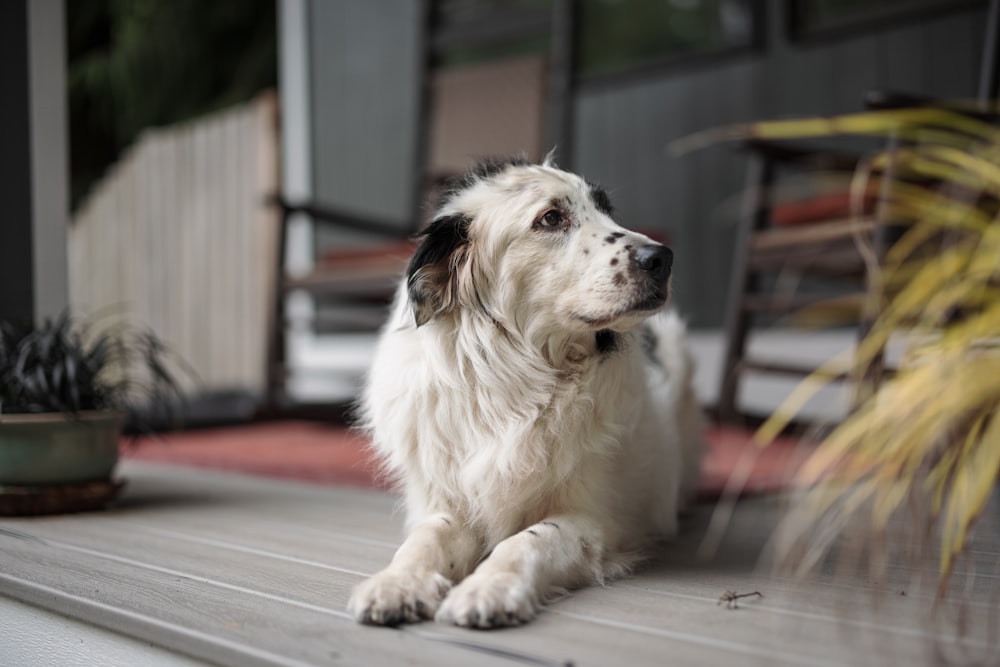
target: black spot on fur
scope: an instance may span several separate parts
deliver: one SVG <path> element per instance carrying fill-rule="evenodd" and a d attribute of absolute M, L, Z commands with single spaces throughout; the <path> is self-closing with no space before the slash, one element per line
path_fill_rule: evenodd
<path fill-rule="evenodd" d="M 407 268 L 407 287 L 417 326 L 421 326 L 451 304 L 451 277 L 455 266 L 459 263 L 462 251 L 469 242 L 468 235 L 469 220 L 461 216 L 450 216 L 435 219 L 420 235 L 420 243 Z"/>
<path fill-rule="evenodd" d="M 613 281 L 614 285 L 619 287 L 623 286 L 626 282 L 625 276 L 621 272 L 617 272 L 613 277 Z"/>
<path fill-rule="evenodd" d="M 527 166 L 532 163 L 524 156 L 506 156 L 504 157 L 493 157 L 482 160 L 462 176 L 448 181 L 443 187 L 439 201 L 439 207 L 444 205 L 460 192 L 472 186 L 479 181 L 492 178 L 513 166 Z"/>
<path fill-rule="evenodd" d="M 557 529 L 557 530 L 561 530 L 560 526 L 554 522 L 548 521 L 542 521 L 541 524 L 551 526 Z"/>
<path fill-rule="evenodd" d="M 618 240 L 616 239 L 622 238 L 626 234 L 619 232 L 614 232 L 605 237 L 604 242 L 607 244 L 613 244 Z"/>
<path fill-rule="evenodd" d="M 611 266 L 615 266 L 619 263 L 619 259 L 617 257 L 610 259 L 610 264 Z"/>
<path fill-rule="evenodd" d="M 658 338 L 653 328 L 648 325 L 643 325 L 640 330 L 643 350 L 648 360 L 653 364 L 658 366 L 662 366 L 660 359 L 656 356 L 656 351 L 658 344 Z"/>
<path fill-rule="evenodd" d="M 609 217 L 613 216 L 613 206 L 609 197 L 605 190 L 596 184 L 588 182 L 591 198 L 596 208 Z"/>
<path fill-rule="evenodd" d="M 618 334 L 611 330 L 605 329 L 597 332 L 595 337 L 597 352 L 602 355 L 606 355 L 614 352 L 618 350 L 620 346 L 620 338 Z"/>
<path fill-rule="evenodd" d="M 527 531 L 526 532 L 532 535 L 537 537 L 538 535 L 538 534 L 535 530 L 531 529 L 527 529 Z"/>

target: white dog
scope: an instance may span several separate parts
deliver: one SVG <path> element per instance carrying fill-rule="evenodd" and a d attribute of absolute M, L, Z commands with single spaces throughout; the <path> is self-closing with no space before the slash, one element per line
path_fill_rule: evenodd
<path fill-rule="evenodd" d="M 551 164 L 535 165 L 517 159 L 486 162 L 449 190 L 410 263 L 378 347 L 362 401 L 363 421 L 376 450 L 405 493 L 408 535 L 388 567 L 357 586 L 348 607 L 360 622 L 389 625 L 431 618 L 480 629 L 528 622 L 555 592 L 618 576 L 649 553 L 656 540 L 676 533 L 678 508 L 696 481 L 701 449 L 701 417 L 690 386 L 691 370 L 680 320 L 672 313 L 649 319 L 668 301 L 672 253 L 665 247 L 615 224 L 607 195 L 598 187 Z"/>

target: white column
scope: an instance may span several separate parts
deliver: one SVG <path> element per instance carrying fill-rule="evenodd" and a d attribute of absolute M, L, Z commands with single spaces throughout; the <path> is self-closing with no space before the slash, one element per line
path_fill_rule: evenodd
<path fill-rule="evenodd" d="M 311 120 L 311 63 L 309 43 L 309 17 L 311 0 L 278 0 L 279 73 L 281 136 L 282 195 L 291 202 L 311 201 L 313 192 L 313 166 Z M 316 313 L 312 296 L 304 292 L 288 294 L 285 304 L 285 316 L 287 321 L 285 354 L 287 375 L 286 388 L 290 397 L 301 400 L 308 391 L 308 374 L 304 378 L 299 369 L 315 366 L 313 350 L 317 341 L 310 324 Z M 313 265 L 313 242 L 309 220 L 300 214 L 294 214 L 289 220 L 286 240 L 284 270 L 291 275 L 300 275 L 309 272 Z"/>
<path fill-rule="evenodd" d="M 311 200 L 313 190 L 311 138 L 309 33 L 308 28 L 310 0 L 278 0 L 279 69 L 281 132 L 282 188 L 284 196 L 291 201 Z M 286 253 L 286 269 L 293 273 L 308 271 L 312 265 L 311 240 L 307 221 L 296 219 L 290 227 Z"/>
<path fill-rule="evenodd" d="M 34 294 L 36 318 L 55 315 L 65 309 L 68 303 L 67 252 L 67 229 L 69 221 L 67 120 L 65 24 L 63 0 L 29 0 L 28 7 L 31 131 L 31 192 L 35 231 L 33 249 L 35 273 Z"/>

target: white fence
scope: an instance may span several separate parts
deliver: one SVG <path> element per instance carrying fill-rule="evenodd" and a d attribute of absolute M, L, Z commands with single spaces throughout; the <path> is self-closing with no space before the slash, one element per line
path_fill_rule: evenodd
<path fill-rule="evenodd" d="M 190 123 L 147 132 L 108 173 L 73 218 L 69 235 L 70 306 L 76 315 L 149 327 L 196 369 L 205 389 L 246 389 L 259 392 L 264 386 L 266 331 L 275 260 L 279 212 L 264 204 L 266 195 L 279 191 L 277 103 L 273 93 L 264 93 L 251 102 Z"/>

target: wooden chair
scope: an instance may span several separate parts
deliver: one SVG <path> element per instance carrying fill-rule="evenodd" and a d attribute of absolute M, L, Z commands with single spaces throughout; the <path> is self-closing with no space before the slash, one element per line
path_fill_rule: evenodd
<path fill-rule="evenodd" d="M 717 413 L 721 421 L 746 421 L 738 399 L 744 374 L 752 373 L 803 377 L 816 369 L 816 365 L 756 359 L 748 350 L 748 336 L 757 325 L 783 317 L 795 317 L 814 309 L 808 320 L 815 326 L 819 317 L 827 317 L 830 323 L 855 327 L 858 342 L 867 336 L 881 311 L 883 288 L 870 270 L 872 264 L 881 264 L 890 248 L 907 229 L 907 221 L 889 218 L 887 208 L 881 205 L 894 181 L 907 179 L 898 173 L 892 156 L 899 140 L 891 136 L 885 149 L 889 159 L 882 174 L 874 173 L 878 186 L 863 193 L 858 201 L 851 201 L 845 182 L 858 165 L 858 157 L 767 142 L 746 142 L 752 155 L 736 247 L 726 324 L 724 359 Z M 845 371 L 833 379 L 853 382 L 850 407 L 858 405 L 894 368 L 886 365 L 884 348 L 864 368 Z M 791 170 L 806 173 L 819 182 L 833 181 L 832 189 L 789 199 L 781 186 L 782 174 Z M 878 93 L 867 96 L 871 109 L 910 108 L 931 103 L 921 98 Z M 996 122 L 996 113 L 966 107 L 952 109 L 984 121 Z M 925 242 L 924 252 L 936 252 L 949 241 L 947 232 Z M 781 288 L 790 273 L 796 277 L 794 292 Z M 935 183 L 910 181 L 926 187 Z"/>
<path fill-rule="evenodd" d="M 739 408 L 739 392 L 744 374 L 750 372 L 802 376 L 816 369 L 810 366 L 757 360 L 747 353 L 748 333 L 763 319 L 790 315 L 808 306 L 825 305 L 853 318 L 859 340 L 870 330 L 874 317 L 866 264 L 858 249 L 859 241 L 866 244 L 877 263 L 900 234 L 899 221 L 888 220 L 878 204 L 880 192 L 865 192 L 861 202 L 850 202 L 843 184 L 857 166 L 859 157 L 776 142 L 748 141 L 744 147 L 751 154 L 734 258 L 725 325 L 725 345 L 719 396 L 716 408 L 719 419 L 742 421 L 747 417 Z M 964 107 L 954 110 L 995 124 L 998 89 L 1000 85 L 1000 0 L 989 0 L 976 101 L 979 108 Z M 784 294 L 767 280 L 780 273 L 817 276 L 841 285 L 839 292 Z M 790 199 L 782 196 L 781 175 L 789 170 L 836 182 L 830 190 Z M 907 94 L 875 92 L 867 94 L 864 105 L 871 110 L 908 108 L 941 104 L 940 100 Z M 887 372 L 881 352 L 860 379 L 871 390 Z M 894 176 L 892 159 L 882 182 L 890 183 Z M 891 154 L 898 139 L 890 137 L 888 150 Z"/>
<path fill-rule="evenodd" d="M 716 410 L 721 421 L 738 421 L 744 417 L 738 404 L 741 382 L 747 372 L 802 377 L 814 370 L 814 366 L 754 358 L 747 349 L 750 331 L 769 321 L 820 306 L 856 322 L 865 298 L 865 263 L 856 246 L 860 236 L 876 246 L 875 193 L 866 193 L 853 212 L 846 183 L 858 165 L 859 156 L 778 142 L 746 141 L 743 147 L 751 155 L 738 229 L 726 316 L 723 370 Z M 782 287 L 794 282 L 794 289 Z"/>
<path fill-rule="evenodd" d="M 428 19 L 422 88 L 427 99 L 423 101 L 419 144 L 423 174 L 419 178 L 421 193 L 406 227 L 314 202 L 290 201 L 279 195 L 270 202 L 282 208 L 281 225 L 276 255 L 277 281 L 273 290 L 266 367 L 267 384 L 262 413 L 284 412 L 290 408 L 286 387 L 290 372 L 286 355 L 287 305 L 289 295 L 298 291 L 310 294 L 320 306 L 309 326 L 320 333 L 372 332 L 382 325 L 394 290 L 413 250 L 412 237 L 426 220 L 421 206 L 448 178 L 462 172 L 476 156 L 527 152 L 531 158 L 540 159 L 546 147 L 561 143 L 561 155 L 568 157 L 565 89 L 569 86 L 572 1 L 559 0 L 550 7 L 485 6 L 467 16 L 449 17 L 439 11 L 440 3 L 424 0 Z M 326 226 L 362 235 L 368 241 L 343 248 L 336 247 L 318 254 L 313 269 L 305 275 L 289 275 L 284 262 L 289 225 L 293 217 L 306 217 L 315 229 Z M 450 53 L 540 37 L 549 39 L 549 52 L 488 62 L 470 68 L 442 69 L 438 66 Z"/>
<path fill-rule="evenodd" d="M 774 142 L 748 141 L 744 147 L 752 153 L 735 251 L 726 320 L 724 359 L 717 412 L 721 421 L 746 421 L 739 403 L 739 393 L 745 373 L 804 377 L 816 370 L 816 365 L 757 359 L 748 350 L 748 337 L 755 327 L 779 319 L 806 316 L 811 325 L 836 324 L 854 327 L 859 342 L 871 331 L 885 296 L 870 267 L 881 264 L 890 248 L 907 229 L 907 220 L 892 219 L 883 205 L 894 182 L 908 178 L 897 172 L 893 155 L 900 140 L 891 136 L 884 148 L 889 158 L 882 172 L 873 174 L 876 185 L 852 202 L 846 183 L 859 165 L 860 157 Z M 851 407 L 860 403 L 893 368 L 886 366 L 884 350 L 879 350 L 866 368 L 843 372 L 834 379 L 854 383 Z M 909 108 L 941 103 L 906 95 L 871 93 L 866 98 L 869 108 L 881 110 Z M 781 182 L 791 172 L 829 186 L 809 189 L 793 188 L 791 198 Z M 951 109 L 982 121 L 997 122 L 995 112 L 955 106 Z M 949 242 L 946 232 L 925 242 L 924 252 L 935 252 Z M 936 184 L 924 180 L 910 182 L 931 188 Z M 782 284 L 793 281 L 795 290 L 783 289 Z"/>

